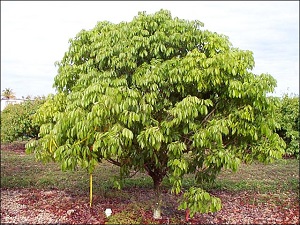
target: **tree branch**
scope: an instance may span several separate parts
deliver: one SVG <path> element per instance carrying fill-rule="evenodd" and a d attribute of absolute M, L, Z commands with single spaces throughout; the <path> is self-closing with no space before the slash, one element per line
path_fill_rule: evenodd
<path fill-rule="evenodd" d="M 217 106 L 219 102 L 218 101 L 215 105 L 215 106 L 211 112 L 203 119 L 200 125 L 204 124 L 206 121 L 207 123 L 207 121 L 212 114 L 216 111 L 217 107 Z"/>
<path fill-rule="evenodd" d="M 128 176 L 127 178 L 131 178 L 137 174 L 140 170 L 136 170 L 136 172 L 135 170 L 133 174 Z"/>
<path fill-rule="evenodd" d="M 111 159 L 106 159 L 107 161 L 115 165 L 120 167 L 121 165 L 121 163 L 115 160 Z"/>

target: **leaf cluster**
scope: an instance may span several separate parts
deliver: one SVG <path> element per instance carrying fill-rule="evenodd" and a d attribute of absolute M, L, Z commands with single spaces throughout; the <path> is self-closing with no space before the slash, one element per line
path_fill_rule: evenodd
<path fill-rule="evenodd" d="M 290 156 L 294 156 L 298 158 L 299 158 L 299 150 L 300 136 L 299 138 L 300 130 L 300 125 L 299 100 L 299 96 L 289 96 L 288 94 L 284 94 L 282 98 L 280 98 L 280 103 L 277 109 L 277 121 L 281 127 L 276 130 L 276 131 L 283 140 L 285 141 L 286 145 L 285 154 Z"/>

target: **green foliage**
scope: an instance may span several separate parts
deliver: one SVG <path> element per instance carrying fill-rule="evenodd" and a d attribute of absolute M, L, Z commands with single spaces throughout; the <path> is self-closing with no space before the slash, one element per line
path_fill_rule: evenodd
<path fill-rule="evenodd" d="M 107 220 L 106 224 L 142 224 L 142 218 L 140 214 L 138 215 L 135 213 L 129 212 L 124 210 L 116 214 L 109 217 L 108 218 L 108 222 Z"/>
<path fill-rule="evenodd" d="M 299 135 L 300 129 L 300 124 L 299 101 L 299 96 L 290 96 L 286 93 L 280 100 L 280 104 L 277 110 L 277 121 L 280 125 L 280 129 L 277 129 L 277 133 L 278 133 L 280 137 L 282 137 L 286 144 L 286 154 L 290 156 L 294 156 L 298 158 L 299 160 L 299 145 L 300 139 Z"/>
<path fill-rule="evenodd" d="M 200 188 L 191 187 L 184 195 L 184 201 L 180 204 L 179 209 L 190 209 L 190 216 L 193 217 L 196 212 L 206 213 L 219 211 L 221 208 L 221 200 L 218 198 L 212 196 L 207 192 Z"/>
<path fill-rule="evenodd" d="M 203 24 L 198 21 L 188 21 L 172 17 L 170 12 L 162 10 L 154 14 L 139 13 L 132 21 L 115 24 L 106 21 L 98 23 L 94 29 L 88 31 L 82 30 L 75 38 L 70 40 L 70 47 L 58 65 L 58 74 L 55 78 L 54 86 L 59 92 L 47 101 L 37 112 L 35 119 L 41 126 L 40 139 L 27 144 L 27 151 L 36 153 L 37 158 L 46 161 L 52 159 L 61 163 L 63 169 L 74 169 L 78 164 L 92 173 L 96 164 L 103 159 L 120 166 L 120 176 L 127 176 L 131 169 L 145 171 L 153 179 L 155 187 L 158 191 L 163 178 L 168 175 L 174 193 L 179 193 L 182 187 L 183 175 L 187 173 L 196 174 L 195 179 L 200 184 L 205 181 L 213 181 L 223 167 L 236 171 L 241 161 L 251 162 L 254 158 L 266 163 L 282 157 L 284 143 L 274 131 L 277 126 L 275 119 L 276 99 L 267 97 L 267 94 L 273 92 L 277 81 L 269 74 L 254 75 L 251 71 L 255 65 L 252 52 L 233 48 L 227 37 L 201 28 Z M 192 212 L 216 210 L 220 208 L 219 201 L 198 190 L 192 188 L 201 201 L 206 200 L 213 203 L 211 207 L 192 203 L 193 190 L 183 199 Z"/>
<path fill-rule="evenodd" d="M 1 140 L 3 143 L 16 141 L 22 139 L 37 138 L 39 131 L 39 126 L 34 122 L 32 118 L 35 113 L 40 106 L 46 101 L 41 98 L 37 98 L 33 101 L 27 100 L 19 104 L 9 104 L 1 113 Z"/>

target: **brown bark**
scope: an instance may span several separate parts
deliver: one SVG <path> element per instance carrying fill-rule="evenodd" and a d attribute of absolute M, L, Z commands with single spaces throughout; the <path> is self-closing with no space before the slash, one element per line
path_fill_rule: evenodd
<path fill-rule="evenodd" d="M 145 166 L 145 168 L 151 178 L 152 178 L 154 187 L 155 197 L 154 213 L 153 216 L 156 220 L 157 219 L 161 218 L 161 205 L 162 201 L 161 196 L 161 184 L 164 177 L 166 173 L 160 169 L 159 168 L 155 168 L 153 169 L 148 166 Z"/>

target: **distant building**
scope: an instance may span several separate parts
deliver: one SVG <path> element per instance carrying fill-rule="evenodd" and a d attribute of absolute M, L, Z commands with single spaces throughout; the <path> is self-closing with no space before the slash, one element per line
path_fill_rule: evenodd
<path fill-rule="evenodd" d="M 25 101 L 25 99 L 1 99 L 1 111 L 3 111 L 6 106 L 10 104 L 17 104 L 21 103 Z"/>

